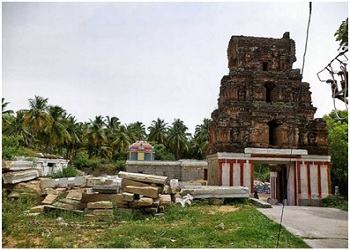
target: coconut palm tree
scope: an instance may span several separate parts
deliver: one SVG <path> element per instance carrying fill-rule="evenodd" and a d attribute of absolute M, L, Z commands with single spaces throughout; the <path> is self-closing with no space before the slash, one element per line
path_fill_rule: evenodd
<path fill-rule="evenodd" d="M 45 129 L 47 129 L 51 127 L 53 122 L 53 118 L 49 115 L 47 111 L 48 105 L 48 99 L 36 95 L 34 99 L 29 99 L 29 110 L 26 110 L 26 113 L 24 119 L 23 125 L 24 127 L 28 127 L 32 134 L 34 139 L 41 139 L 40 137 L 41 133 L 43 133 Z"/>
<path fill-rule="evenodd" d="M 68 142 L 71 138 L 71 137 L 67 130 L 67 122 L 66 117 L 67 115 L 65 110 L 61 107 L 56 105 L 57 106 L 48 106 L 48 113 L 53 119 L 53 121 L 51 127 L 46 130 L 45 131 L 46 151 L 50 153 L 50 146 L 55 146 L 62 150 L 62 146 L 68 143 Z"/>
<path fill-rule="evenodd" d="M 118 149 L 117 141 L 118 135 L 118 134 L 120 131 L 120 122 L 118 117 L 111 117 L 107 116 L 106 123 L 106 134 L 108 141 L 107 143 L 110 151 L 111 151 L 109 155 L 110 155 L 110 159 L 112 160 L 115 158 L 116 152 Z M 105 151 L 107 152 L 107 148 Z"/>
<path fill-rule="evenodd" d="M 89 126 L 87 131 L 85 135 L 85 137 L 90 145 L 91 145 L 93 150 L 89 152 L 89 157 L 90 159 L 93 155 L 98 156 L 99 150 L 102 145 L 107 142 L 107 138 L 105 134 L 105 128 L 106 126 L 104 120 L 102 116 L 96 116 L 94 120 L 90 120 Z"/>
<path fill-rule="evenodd" d="M 206 118 L 203 120 L 203 124 L 199 125 L 196 126 L 193 140 L 192 141 L 192 145 L 196 158 L 200 158 L 202 159 L 206 158 L 206 153 L 208 146 L 208 141 L 209 125 L 211 121 L 211 119 Z"/>
<path fill-rule="evenodd" d="M 129 132 L 126 125 L 120 125 L 118 128 L 116 135 L 113 140 L 112 143 L 113 148 L 120 153 L 126 152 L 128 148 L 128 146 L 132 144 L 132 141 L 129 135 Z"/>
<path fill-rule="evenodd" d="M 190 135 L 190 134 L 186 132 L 188 129 L 180 119 L 175 119 L 168 131 L 168 145 L 173 152 L 176 157 L 177 161 L 181 157 L 182 153 L 188 150 L 188 141 L 187 137 L 191 136 Z"/>
<path fill-rule="evenodd" d="M 74 159 L 78 149 L 82 146 L 84 130 L 83 127 L 83 123 L 78 123 L 73 115 L 69 115 L 65 118 L 66 122 L 66 129 L 70 136 L 70 139 L 67 141 L 65 141 L 66 151 L 66 158 L 69 159 Z"/>
<path fill-rule="evenodd" d="M 7 105 L 11 103 L 9 102 L 5 102 L 5 98 L 2 98 L 2 114 L 11 114 L 15 113 L 11 110 L 6 110 Z"/>
<path fill-rule="evenodd" d="M 146 137 L 146 133 L 145 126 L 142 122 L 134 122 L 136 123 L 131 123 L 127 126 L 128 130 L 130 133 L 129 135 L 131 139 L 135 140 L 134 141 L 138 140 L 142 140 Z"/>
<path fill-rule="evenodd" d="M 153 120 L 151 125 L 148 128 L 149 133 L 148 138 L 149 141 L 154 141 L 158 143 L 158 144 L 162 144 L 165 145 L 166 143 L 167 126 L 167 122 L 166 124 L 163 119 L 157 118 L 157 120 Z"/>
<path fill-rule="evenodd" d="M 6 110 L 7 105 L 11 102 L 5 102 L 5 98 L 2 98 L 2 122 L 3 126 L 9 124 L 9 118 L 10 120 L 14 112 L 11 110 Z"/>
<path fill-rule="evenodd" d="M 25 114 L 26 113 L 22 110 L 16 112 L 16 116 L 9 115 L 8 125 L 4 124 L 3 125 L 3 134 L 8 136 L 13 135 L 17 135 L 21 137 L 20 141 L 19 141 L 21 146 L 28 146 L 32 136 L 28 129 L 24 128 L 23 125 Z"/>

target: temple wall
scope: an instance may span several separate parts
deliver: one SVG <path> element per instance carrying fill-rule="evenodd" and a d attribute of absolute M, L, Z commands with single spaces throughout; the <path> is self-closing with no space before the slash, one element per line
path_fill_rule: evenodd
<path fill-rule="evenodd" d="M 254 162 L 265 163 L 282 166 L 286 169 L 285 173 L 288 180 L 284 188 L 287 190 L 287 205 L 312 206 L 322 206 L 322 200 L 331 194 L 330 185 L 330 157 L 321 155 L 308 155 L 306 150 L 290 150 L 258 149 L 250 148 L 245 150 L 246 153 L 218 153 L 208 156 L 208 170 L 210 174 L 208 181 L 208 185 L 226 186 L 244 186 L 250 189 L 251 197 L 253 194 Z M 271 197 L 276 200 L 275 193 L 279 186 L 274 181 L 277 176 L 277 172 L 271 171 L 272 180 L 271 178 Z"/>
<path fill-rule="evenodd" d="M 187 160 L 173 161 L 132 161 L 128 160 L 126 163 L 128 172 L 148 174 L 155 175 L 166 176 L 170 179 L 177 179 L 181 181 L 202 180 L 204 179 L 204 173 L 208 165 L 206 161 Z"/>

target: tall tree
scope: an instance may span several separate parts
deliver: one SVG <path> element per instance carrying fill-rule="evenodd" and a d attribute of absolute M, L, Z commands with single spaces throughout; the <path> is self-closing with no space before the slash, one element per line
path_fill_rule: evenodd
<path fill-rule="evenodd" d="M 50 128 L 53 122 L 53 118 L 47 113 L 48 103 L 48 99 L 36 95 L 34 99 L 29 99 L 29 110 L 26 110 L 26 113 L 24 119 L 23 126 L 26 127 L 28 126 L 35 139 L 40 139 L 40 134 L 44 132 L 44 130 Z"/>
<path fill-rule="evenodd" d="M 166 124 L 163 119 L 157 118 L 157 120 L 153 120 L 151 125 L 148 128 L 149 133 L 148 138 L 149 141 L 154 141 L 158 143 L 158 144 L 162 144 L 165 145 L 166 143 L 167 126 L 167 122 Z"/>
<path fill-rule="evenodd" d="M 22 110 L 16 112 L 16 116 L 14 116 L 8 115 L 10 119 L 8 119 L 8 124 L 3 124 L 3 134 L 8 136 L 13 135 L 18 135 L 20 138 L 19 142 L 21 147 L 22 146 L 28 146 L 32 136 L 28 129 L 24 127 L 23 126 L 25 116 L 25 112 Z"/>
<path fill-rule="evenodd" d="M 66 123 L 67 121 L 66 128 L 71 138 L 67 141 L 65 141 L 66 151 L 66 158 L 69 159 L 74 159 L 76 155 L 78 149 L 82 146 L 84 131 L 84 127 L 83 123 L 78 123 L 73 115 L 68 115 L 66 118 Z"/>
<path fill-rule="evenodd" d="M 188 141 L 187 137 L 191 135 L 185 131 L 189 129 L 185 126 L 183 121 L 179 119 L 175 119 L 168 131 L 168 145 L 176 157 L 177 160 L 181 158 L 182 154 L 183 153 L 188 150 Z"/>
<path fill-rule="evenodd" d="M 96 116 L 94 120 L 90 120 L 89 126 L 87 132 L 86 131 L 85 137 L 90 145 L 92 145 L 93 150 L 89 152 L 89 158 L 91 158 L 94 154 L 97 158 L 99 151 L 100 147 L 105 143 L 107 142 L 107 138 L 105 134 L 105 125 L 104 118 L 101 116 Z"/>
<path fill-rule="evenodd" d="M 339 41 L 340 43 L 340 47 L 347 46 L 348 46 L 348 18 L 346 18 L 341 24 L 338 29 L 335 33 L 334 36 L 336 37 L 336 41 Z"/>
<path fill-rule="evenodd" d="M 133 123 L 130 123 L 127 127 L 130 132 L 129 137 L 130 135 L 130 138 L 136 141 L 137 140 L 142 140 L 146 137 L 146 133 L 145 126 L 142 122 L 137 122 Z"/>
<path fill-rule="evenodd" d="M 331 157 L 331 177 L 332 189 L 334 192 L 334 186 L 338 186 L 341 194 L 347 197 L 348 195 L 348 117 L 348 113 L 345 109 L 345 111 L 334 111 L 324 117 L 327 123 L 328 139 Z M 345 119 L 338 119 L 338 117 L 342 117 Z"/>
<path fill-rule="evenodd" d="M 132 141 L 129 135 L 129 133 L 126 126 L 124 125 L 120 125 L 116 134 L 116 136 L 112 142 L 113 147 L 120 153 L 126 152 L 128 148 L 129 145 L 131 145 Z"/>
<path fill-rule="evenodd" d="M 193 150 L 194 148 L 195 157 L 198 159 L 205 159 L 208 146 L 208 141 L 209 125 L 211 121 L 211 119 L 205 118 L 202 124 L 196 126 L 193 141 L 192 139 Z"/>
<path fill-rule="evenodd" d="M 45 139 L 47 147 L 46 146 L 47 152 L 50 152 L 50 146 L 55 146 L 59 148 L 60 150 L 63 145 L 68 143 L 71 138 L 71 137 L 66 128 L 68 124 L 66 117 L 67 115 L 65 110 L 61 107 L 56 105 L 57 106 L 48 106 L 48 113 L 52 118 L 53 119 L 51 127 L 45 131 Z"/>
<path fill-rule="evenodd" d="M 118 151 L 118 146 L 116 142 L 117 137 L 118 139 L 118 134 L 120 130 L 120 122 L 118 117 L 111 117 L 107 116 L 106 123 L 106 134 L 108 141 L 108 145 L 111 151 L 111 152 L 110 156 L 111 160 L 115 159 L 116 151 Z"/>
<path fill-rule="evenodd" d="M 9 102 L 5 102 L 5 98 L 2 98 L 2 114 L 11 114 L 15 113 L 11 110 L 6 110 L 7 105 L 11 103 Z"/>

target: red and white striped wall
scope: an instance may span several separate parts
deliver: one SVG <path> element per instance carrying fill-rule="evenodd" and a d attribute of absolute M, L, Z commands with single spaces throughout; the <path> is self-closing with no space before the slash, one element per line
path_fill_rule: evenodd
<path fill-rule="evenodd" d="M 330 180 L 330 156 L 312 155 L 308 155 L 306 150 L 294 149 L 272 149 L 246 148 L 244 153 L 231 153 L 221 152 L 208 156 L 208 184 L 222 186 L 244 186 L 249 188 L 252 196 L 254 191 L 253 187 L 254 169 L 254 163 L 282 164 L 288 169 L 287 199 L 288 205 L 307 205 L 316 206 L 320 205 L 320 200 L 327 197 L 331 193 Z M 275 190 L 272 190 L 278 186 L 271 182 L 271 195 L 273 199 Z M 271 181 L 275 180 L 271 177 Z"/>

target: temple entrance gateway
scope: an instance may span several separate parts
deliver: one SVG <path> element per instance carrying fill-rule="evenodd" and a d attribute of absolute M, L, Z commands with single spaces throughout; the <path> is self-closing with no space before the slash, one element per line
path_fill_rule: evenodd
<path fill-rule="evenodd" d="M 329 179 L 330 173 L 330 157 L 326 156 L 308 155 L 307 150 L 289 149 L 274 149 L 246 148 L 244 153 L 218 153 L 208 156 L 208 184 L 222 186 L 244 186 L 250 188 L 251 197 L 254 197 L 254 163 L 265 163 L 269 164 L 270 172 L 270 199 L 272 204 L 282 203 L 284 201 L 286 205 L 321 206 L 322 199 L 327 197 L 331 191 Z"/>
<path fill-rule="evenodd" d="M 322 200 L 330 194 L 330 158 L 328 150 L 328 138 L 325 120 L 320 118 L 314 119 L 316 108 L 312 105 L 310 87 L 309 83 L 303 82 L 299 69 L 293 69 L 293 64 L 296 60 L 295 53 L 295 44 L 286 31 L 281 39 L 243 36 L 232 36 L 229 42 L 227 53 L 229 74 L 224 76 L 221 81 L 218 102 L 218 108 L 212 112 L 208 139 L 209 143 L 207 155 L 208 165 L 208 185 L 214 185 L 245 186 L 249 188 L 253 197 L 254 161 L 270 164 L 272 185 L 271 192 L 273 202 L 280 203 L 286 200 L 289 205 L 320 205 Z"/>

